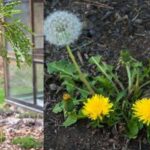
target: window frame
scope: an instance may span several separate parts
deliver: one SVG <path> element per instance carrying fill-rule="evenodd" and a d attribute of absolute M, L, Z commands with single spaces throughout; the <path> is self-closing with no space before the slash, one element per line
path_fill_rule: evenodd
<path fill-rule="evenodd" d="M 32 104 L 22 101 L 17 100 L 19 99 L 13 98 L 9 95 L 9 84 L 10 80 L 9 75 L 9 64 L 7 60 L 5 58 L 4 61 L 4 77 L 5 87 L 4 85 L 5 90 L 5 94 L 6 102 L 10 103 L 14 103 L 30 109 L 38 110 L 42 111 L 44 107 L 37 105 L 37 77 L 36 72 L 37 74 L 36 65 L 37 64 L 44 64 L 43 60 L 44 58 L 44 48 L 42 48 L 38 49 L 34 48 L 31 50 L 32 62 L 32 78 L 33 96 L 33 104 Z M 34 3 L 38 2 L 43 4 L 44 6 L 44 1 L 42 0 L 21 0 L 24 2 L 28 2 L 30 13 L 28 14 L 30 14 L 29 18 L 30 22 L 30 26 L 33 32 L 34 32 Z M 8 51 L 8 56 L 10 60 L 15 60 L 15 56 L 13 51 Z M 34 45 L 35 42 L 35 38 L 33 34 L 31 37 L 31 40 Z M 43 92 L 43 105 L 44 103 L 44 90 Z M 5 40 L 4 45 L 6 45 L 6 41 Z M 34 51 L 36 51 L 36 56 L 34 52 Z M 44 45 L 42 46 L 44 47 Z M 6 1 L 7 3 L 7 0 Z M 44 79 L 44 76 L 43 77 Z"/>

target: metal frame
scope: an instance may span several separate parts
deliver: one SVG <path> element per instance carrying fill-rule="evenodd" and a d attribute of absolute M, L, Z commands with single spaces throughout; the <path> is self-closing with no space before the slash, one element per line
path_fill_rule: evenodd
<path fill-rule="evenodd" d="M 37 70 L 36 68 L 36 64 L 44 64 L 42 58 L 43 60 L 43 57 L 44 53 L 43 55 L 42 53 L 40 54 L 39 52 L 38 57 L 42 59 L 37 59 L 34 58 L 35 54 L 34 56 L 34 51 L 36 50 L 41 52 L 41 50 L 43 50 L 43 54 L 45 50 L 41 49 L 32 49 L 32 54 L 31 54 L 33 59 L 32 64 L 32 79 L 33 83 L 32 81 L 33 89 L 33 104 L 27 103 L 23 101 L 19 101 L 18 99 L 10 97 L 9 94 L 9 80 L 10 82 L 9 75 L 9 65 L 7 61 L 5 59 L 4 62 L 4 72 L 5 88 L 5 92 L 6 102 L 21 106 L 22 107 L 23 107 L 36 111 L 41 112 L 43 109 L 43 107 L 37 105 L 37 78 L 36 74 Z M 43 0 L 29 0 L 30 14 L 30 21 L 32 30 L 34 33 L 34 3 L 37 2 L 42 2 L 43 4 Z M 10 52 L 9 55 L 10 53 L 10 58 L 11 60 L 16 59 L 13 57 L 13 53 Z M 32 42 L 35 43 L 35 39 L 33 34 L 32 37 Z M 43 96 L 43 103 L 44 101 L 44 95 Z M 6 46 L 6 42 L 5 40 L 5 44 Z M 43 93 L 44 94 L 44 90 Z"/>

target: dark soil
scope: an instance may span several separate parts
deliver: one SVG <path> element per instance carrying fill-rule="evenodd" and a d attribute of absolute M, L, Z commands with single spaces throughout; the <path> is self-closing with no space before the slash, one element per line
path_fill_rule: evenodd
<path fill-rule="evenodd" d="M 45 17 L 51 12 L 55 10 L 68 10 L 74 13 L 81 18 L 82 22 L 84 22 L 84 29 L 82 34 L 80 38 L 76 43 L 71 46 L 74 52 L 83 68 L 88 68 L 90 72 L 90 66 L 86 63 L 88 58 L 93 55 L 98 54 L 102 55 L 107 62 L 112 64 L 116 64 L 119 54 L 122 49 L 128 49 L 134 57 L 145 62 L 150 58 L 150 0 L 46 0 L 45 5 Z M 118 126 L 115 128 L 93 129 L 89 127 L 85 121 L 82 121 L 75 125 L 71 127 L 67 128 L 62 127 L 63 117 L 62 115 L 56 115 L 51 112 L 52 108 L 56 102 L 58 102 L 64 90 L 60 85 L 60 81 L 58 76 L 50 75 L 46 73 L 46 64 L 45 67 L 45 135 L 45 150 L 149 150 L 150 146 L 144 137 L 144 132 L 141 133 L 139 139 L 133 140 L 129 142 L 122 133 L 122 125 Z M 49 43 L 45 42 L 45 62 L 63 59 L 69 59 L 64 48 L 57 48 L 48 44 Z"/>

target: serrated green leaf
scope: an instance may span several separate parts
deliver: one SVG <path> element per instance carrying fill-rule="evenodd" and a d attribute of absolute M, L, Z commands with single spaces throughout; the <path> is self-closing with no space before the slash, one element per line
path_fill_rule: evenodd
<path fill-rule="evenodd" d="M 115 102 L 117 103 L 127 94 L 126 91 L 127 90 L 124 90 L 119 93 L 118 94 Z"/>
<path fill-rule="evenodd" d="M 76 114 L 73 114 L 69 115 L 67 119 L 64 121 L 63 126 L 67 127 L 72 125 L 76 123 L 78 118 L 77 119 L 77 115 Z"/>
<path fill-rule="evenodd" d="M 137 136 L 139 131 L 139 127 L 138 122 L 135 118 L 132 118 L 128 123 L 127 128 L 128 126 L 128 133 L 127 134 L 129 138 L 135 139 Z"/>
<path fill-rule="evenodd" d="M 89 95 L 89 91 L 85 90 L 81 88 L 77 88 L 81 94 L 82 97 L 85 98 Z"/>
<path fill-rule="evenodd" d="M 112 85 L 110 81 L 106 78 L 102 76 L 98 76 L 97 78 L 96 76 L 96 79 L 99 83 L 100 81 L 100 84 L 104 87 L 108 88 L 112 88 Z"/>
<path fill-rule="evenodd" d="M 66 79 L 62 84 L 66 86 L 66 91 L 67 89 L 68 93 L 72 93 L 76 90 L 78 90 L 81 94 L 82 97 L 86 97 L 90 94 L 89 93 L 88 91 L 83 89 L 83 88 L 78 87 L 74 82 L 75 81 L 71 80 Z"/>
<path fill-rule="evenodd" d="M 61 84 L 66 86 L 66 91 L 67 89 L 68 93 L 73 93 L 75 89 L 75 84 L 73 80 L 66 80 Z"/>
<path fill-rule="evenodd" d="M 72 64 L 65 60 L 61 60 L 59 61 L 55 61 L 47 64 L 48 68 L 48 72 L 51 74 L 52 73 L 62 73 L 70 76 L 75 77 L 74 72 L 75 74 L 76 70 L 73 64 Z"/>
<path fill-rule="evenodd" d="M 82 109 L 80 109 L 78 113 L 78 119 L 83 119 L 87 117 L 87 116 L 84 115 L 82 111 Z"/>
<path fill-rule="evenodd" d="M 74 106 L 75 106 L 72 99 L 66 101 L 64 101 L 64 105 L 65 111 L 70 112 L 72 112 L 74 110 Z"/>
<path fill-rule="evenodd" d="M 57 114 L 58 113 L 62 112 L 63 110 L 63 104 L 64 103 L 60 102 L 56 104 L 53 109 L 52 112 Z"/>
<path fill-rule="evenodd" d="M 73 99 L 74 106 L 75 105 L 79 105 L 82 101 L 83 103 L 83 101 L 75 99 Z"/>
<path fill-rule="evenodd" d="M 102 58 L 100 55 L 96 55 L 98 56 L 93 56 L 89 59 L 89 63 L 94 64 L 95 64 L 95 60 L 97 63 L 101 63 L 100 62 Z"/>

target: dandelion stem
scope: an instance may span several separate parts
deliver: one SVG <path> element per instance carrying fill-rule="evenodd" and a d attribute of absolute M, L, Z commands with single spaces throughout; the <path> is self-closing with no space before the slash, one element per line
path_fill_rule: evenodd
<path fill-rule="evenodd" d="M 127 64 L 126 68 L 128 77 L 128 89 L 129 93 L 131 93 L 132 87 L 132 79 L 130 69 L 130 68 Z"/>
<path fill-rule="evenodd" d="M 74 56 L 70 48 L 70 46 L 66 46 L 67 51 L 76 69 L 79 74 L 81 80 L 85 85 L 91 94 L 94 95 L 95 93 L 93 89 L 91 87 L 89 83 L 86 79 L 85 76 L 81 71 L 79 66 L 76 61 Z"/>

